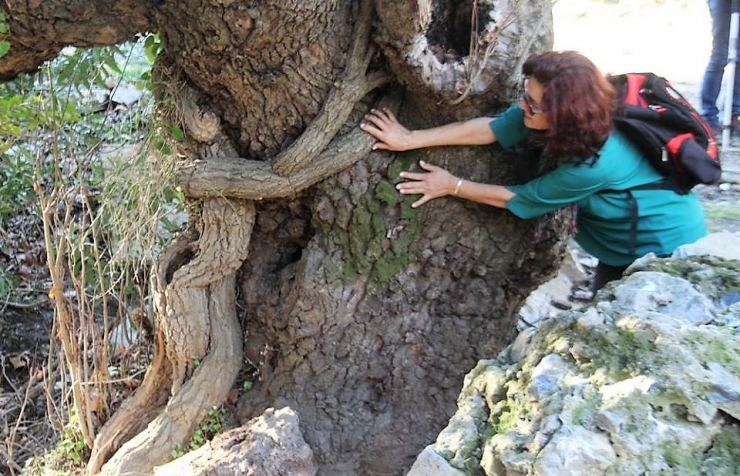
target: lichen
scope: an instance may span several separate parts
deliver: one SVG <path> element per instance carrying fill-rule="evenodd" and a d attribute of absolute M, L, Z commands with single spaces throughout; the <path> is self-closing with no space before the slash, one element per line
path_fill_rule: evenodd
<path fill-rule="evenodd" d="M 504 434 L 517 428 L 519 424 L 527 419 L 528 415 L 530 415 L 533 402 L 521 392 L 516 395 L 511 396 L 506 400 L 502 400 L 492 409 L 489 420 L 490 428 L 485 433 L 489 438 L 495 434 Z"/>
<path fill-rule="evenodd" d="M 400 200 L 401 195 L 399 193 L 393 185 L 387 181 L 382 181 L 375 187 L 375 193 L 378 199 L 384 203 L 389 206 L 395 206 Z"/>
<path fill-rule="evenodd" d="M 582 326 L 577 323 L 578 312 L 560 316 L 557 320 L 545 322 L 539 333 L 543 340 L 538 345 L 550 352 L 555 352 L 569 359 L 573 359 L 580 368 L 594 375 L 604 375 L 613 381 L 619 381 L 640 373 L 650 367 L 653 356 L 649 355 L 655 350 L 655 344 L 643 336 L 637 334 L 627 326 L 616 327 L 598 326 Z M 573 342 L 578 342 L 577 348 L 573 347 Z M 533 344 L 534 349 L 538 344 Z"/>
<path fill-rule="evenodd" d="M 591 421 L 594 415 L 601 405 L 601 394 L 598 392 L 593 392 L 571 411 L 571 424 L 574 425 L 584 426 L 585 423 Z"/>
<path fill-rule="evenodd" d="M 703 255 L 701 256 L 693 256 L 681 259 L 655 259 L 640 267 L 639 270 L 663 272 L 670 275 L 686 279 L 712 299 L 718 299 L 730 292 L 736 292 L 740 287 L 740 260 L 728 260 L 715 256 Z"/>
<path fill-rule="evenodd" d="M 662 456 L 665 463 L 671 468 L 671 474 L 699 474 L 698 471 L 700 463 L 696 456 L 693 452 L 689 451 L 679 443 L 667 442 L 657 450 L 662 451 Z M 727 473 L 709 473 L 712 474 L 729 474 Z"/>
<path fill-rule="evenodd" d="M 410 170 L 414 164 L 418 164 L 419 161 L 428 161 L 428 153 L 423 149 L 418 150 L 406 151 L 397 154 L 394 161 L 389 165 L 387 174 L 389 178 L 394 179 L 398 178 L 401 172 Z"/>
<path fill-rule="evenodd" d="M 604 474 L 740 474 L 740 430 L 735 419 L 713 401 L 710 392 L 735 385 L 723 374 L 740 375 L 740 339 L 735 328 L 716 323 L 695 325 L 667 313 L 649 312 L 643 315 L 605 300 L 604 295 L 597 306 L 559 314 L 557 318 L 543 321 L 537 330 L 514 344 L 513 348 L 494 361 L 486 361 L 467 376 L 463 394 L 483 392 L 490 412 L 486 426 L 481 432 L 482 454 L 480 463 L 486 474 L 527 474 L 536 466 L 542 448 L 550 443 L 557 432 L 589 432 L 606 435 L 616 457 Z M 694 259 L 659 262 L 660 270 L 688 279 L 702 292 L 723 296 L 740 289 L 740 263 L 703 257 Z M 557 355 L 563 359 L 557 370 L 563 388 L 560 393 L 536 399 L 538 386 L 532 384 L 533 374 L 544 356 Z M 578 453 L 553 447 L 553 453 L 565 457 Z M 487 380 L 493 382 L 489 393 Z M 735 304 L 728 312 L 736 312 Z"/>
<path fill-rule="evenodd" d="M 737 350 L 740 343 L 736 331 L 720 327 L 716 327 L 711 333 L 706 330 L 701 331 L 699 330 L 688 332 L 683 340 L 685 345 L 704 362 L 715 362 L 721 365 L 730 373 L 734 375 L 740 375 L 740 355 Z"/>
<path fill-rule="evenodd" d="M 327 190 L 327 194 L 332 202 L 336 204 L 335 226 L 326 230 L 326 236 L 331 239 L 341 252 L 341 268 L 332 262 L 338 258 L 334 255 L 327 255 L 324 260 L 324 267 L 328 280 L 339 285 L 351 283 L 360 275 L 367 275 L 372 283 L 379 284 L 386 283 L 409 262 L 411 249 L 416 240 L 421 224 L 417 217 L 418 211 L 410 206 L 416 198 L 410 197 L 406 198 L 399 194 L 394 185 L 389 180 L 378 180 L 374 187 L 365 191 L 355 186 L 350 193 L 336 188 Z M 405 154 L 405 160 L 395 160 L 389 168 L 388 176 L 394 177 L 403 169 L 407 168 L 412 161 L 418 159 Z"/>
<path fill-rule="evenodd" d="M 714 475 L 736 475 L 740 474 L 740 427 L 737 425 L 725 425 L 722 430 L 716 434 L 712 442 L 712 446 L 704 453 L 704 456 L 699 474 Z"/>

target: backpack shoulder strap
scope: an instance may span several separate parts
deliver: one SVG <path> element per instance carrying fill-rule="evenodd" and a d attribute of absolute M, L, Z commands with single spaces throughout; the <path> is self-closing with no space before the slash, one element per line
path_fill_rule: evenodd
<path fill-rule="evenodd" d="M 629 253 L 633 255 L 635 254 L 636 250 L 637 228 L 639 219 L 639 206 L 636 199 L 632 193 L 632 189 L 616 190 L 612 189 L 600 190 L 599 193 L 627 193 L 630 207 L 630 226 L 629 249 Z"/>
<path fill-rule="evenodd" d="M 636 253 L 637 228 L 639 221 L 639 206 L 637 201 L 632 192 L 634 190 L 667 190 L 674 191 L 674 187 L 670 183 L 668 178 L 660 181 L 645 184 L 621 190 L 613 189 L 607 189 L 601 190 L 597 193 L 618 193 L 627 194 L 630 208 L 630 226 L 629 253 L 633 255 Z"/>

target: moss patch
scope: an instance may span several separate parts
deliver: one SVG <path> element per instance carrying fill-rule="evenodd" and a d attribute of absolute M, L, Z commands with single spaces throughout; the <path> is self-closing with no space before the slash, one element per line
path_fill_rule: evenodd
<path fill-rule="evenodd" d="M 715 362 L 720 364 L 729 372 L 734 375 L 740 375 L 740 355 L 737 350 L 740 344 L 736 331 L 730 329 L 720 328 L 714 328 L 712 333 L 708 332 L 694 331 L 689 332 L 683 340 L 685 345 L 704 362 Z"/>
<path fill-rule="evenodd" d="M 722 258 L 706 255 L 708 256 L 694 256 L 682 259 L 655 259 L 639 270 L 661 272 L 686 279 L 712 299 L 718 299 L 731 292 L 736 292 L 740 287 L 740 261 L 734 260 L 726 260 Z"/>
<path fill-rule="evenodd" d="M 601 394 L 597 392 L 593 392 L 580 404 L 573 409 L 571 416 L 571 424 L 576 425 L 583 426 L 592 419 L 601 404 Z"/>
<path fill-rule="evenodd" d="M 602 370 L 615 381 L 620 381 L 645 372 L 655 365 L 655 344 L 650 340 L 628 328 L 614 327 L 607 327 L 599 328 L 589 327 L 583 328 L 572 323 L 567 329 L 560 328 L 548 334 L 547 339 L 549 343 L 548 349 L 554 351 L 559 347 L 560 339 L 564 338 L 580 343 L 577 353 L 572 355 L 576 358 L 579 367 L 594 374 Z"/>
<path fill-rule="evenodd" d="M 713 475 L 736 475 L 740 474 L 740 427 L 737 425 L 729 425 L 724 427 L 715 437 L 711 448 L 705 452 L 705 456 L 701 464 L 701 470 L 700 474 Z"/>
<path fill-rule="evenodd" d="M 663 444 L 662 453 L 663 459 L 671 468 L 671 474 L 698 474 L 699 464 L 697 457 L 692 451 L 688 451 L 679 444 L 677 443 L 669 443 L 664 445 Z M 727 474 L 725 473 L 714 473 L 717 474 Z"/>
<path fill-rule="evenodd" d="M 369 276 L 372 283 L 386 283 L 409 262 L 411 250 L 416 240 L 421 225 L 417 211 L 410 206 L 416 198 L 403 196 L 398 193 L 393 182 L 389 180 L 378 180 L 370 190 L 362 191 L 358 186 L 348 194 L 341 188 L 327 188 L 327 194 L 336 208 L 336 212 L 332 230 L 326 229 L 326 235 L 341 251 L 341 264 L 336 264 L 337 257 L 333 255 L 325 257 L 324 264 L 328 280 L 340 285 L 354 282 L 360 274 Z M 406 170 L 412 162 L 420 160 L 420 154 L 399 154 L 404 159 L 394 161 L 389 168 L 388 176 L 397 177 L 401 170 Z"/>
<path fill-rule="evenodd" d="M 740 220 L 740 210 L 736 205 L 727 203 L 718 203 L 716 204 L 712 204 L 706 207 L 705 212 L 708 217 L 712 218 L 717 219 Z"/>
<path fill-rule="evenodd" d="M 514 397 L 510 397 L 506 400 L 502 400 L 492 411 L 489 419 L 490 425 L 484 433 L 484 439 L 488 441 L 493 435 L 500 434 L 504 434 L 516 428 L 520 422 L 525 421 L 531 413 L 530 409 L 532 405 L 531 400 L 522 394 L 519 394 Z"/>

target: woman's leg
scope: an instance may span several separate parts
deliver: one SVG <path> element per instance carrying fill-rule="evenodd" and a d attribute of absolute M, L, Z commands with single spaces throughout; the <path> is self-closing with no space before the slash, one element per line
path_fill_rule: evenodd
<path fill-rule="evenodd" d="M 600 289 L 604 287 L 608 282 L 621 279 L 623 273 L 629 265 L 619 266 L 612 266 L 600 262 L 596 268 L 592 289 L 595 294 Z"/>

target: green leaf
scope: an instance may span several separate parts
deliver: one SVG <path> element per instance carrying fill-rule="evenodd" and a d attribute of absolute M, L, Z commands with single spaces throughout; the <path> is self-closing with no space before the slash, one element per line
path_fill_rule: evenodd
<path fill-rule="evenodd" d="M 5 41 L 0 41 L 0 58 L 1 58 L 6 55 L 10 48 L 10 43 Z"/>
<path fill-rule="evenodd" d="M 101 56 L 101 59 L 104 65 L 108 67 L 111 71 L 119 75 L 122 73 L 121 67 L 119 65 L 114 54 L 116 52 L 112 50 L 109 53 Z"/>
<path fill-rule="evenodd" d="M 178 142 L 182 142 L 184 139 L 184 133 L 180 127 L 175 126 L 171 126 L 168 128 L 170 133 L 174 140 Z"/>
<path fill-rule="evenodd" d="M 151 35 L 146 38 L 144 45 L 144 51 L 147 58 L 152 64 L 160 53 L 163 44 L 161 39 L 159 35 Z"/>
<path fill-rule="evenodd" d="M 169 155 L 171 153 L 171 149 L 167 144 L 165 141 L 160 138 L 155 138 L 153 144 L 156 149 L 161 153 L 165 155 Z"/>
<path fill-rule="evenodd" d="M 8 33 L 9 29 L 7 25 L 7 24 L 2 21 L 0 21 L 0 34 L 4 34 Z"/>

